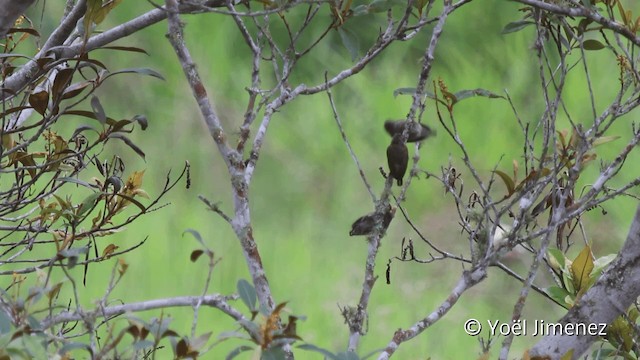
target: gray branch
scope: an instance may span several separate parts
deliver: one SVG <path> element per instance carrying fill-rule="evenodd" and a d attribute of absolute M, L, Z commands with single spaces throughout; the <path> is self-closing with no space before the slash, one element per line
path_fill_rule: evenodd
<path fill-rule="evenodd" d="M 89 318 L 102 318 L 107 319 L 127 313 L 132 313 L 174 307 L 194 307 L 200 302 L 200 306 L 205 306 L 217 308 L 237 321 L 244 320 L 248 320 L 244 315 L 229 304 L 227 300 L 233 300 L 233 297 L 215 294 L 203 296 L 187 296 L 163 299 L 159 299 L 127 304 L 113 306 L 101 308 L 97 308 L 91 311 L 85 311 L 81 313 L 77 311 L 66 311 L 44 320 L 41 325 L 41 330 L 46 330 L 58 324 L 79 321 Z M 251 335 L 251 329 L 247 329 Z"/>

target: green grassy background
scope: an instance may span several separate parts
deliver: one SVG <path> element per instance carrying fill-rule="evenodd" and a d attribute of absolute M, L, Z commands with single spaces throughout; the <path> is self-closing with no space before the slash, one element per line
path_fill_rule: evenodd
<path fill-rule="evenodd" d="M 308 318 L 297 327 L 303 340 L 334 351 L 344 351 L 349 334 L 337 307 L 354 304 L 359 297 L 367 248 L 365 240 L 347 236 L 352 220 L 372 210 L 371 200 L 342 141 L 325 94 L 297 99 L 273 117 L 250 191 L 253 231 L 277 302 L 287 301 L 290 311 Z M 189 262 L 189 255 L 198 245 L 189 235 L 182 235 L 186 229 L 196 229 L 221 259 L 214 272 L 210 292 L 233 294 L 238 279 L 249 277 L 238 242 L 227 223 L 196 199 L 200 193 L 230 213 L 232 209 L 229 178 L 221 158 L 202 121 L 172 49 L 164 36 L 168 28 L 164 21 L 116 44 L 144 48 L 151 56 L 103 51 L 95 53 L 112 70 L 129 67 L 151 67 L 164 75 L 165 83 L 148 77 L 126 76 L 114 78 L 97 93 L 111 118 L 127 118 L 142 112 L 149 118 L 149 129 L 132 136 L 148 155 L 144 163 L 123 145 L 113 144 L 112 151 L 128 159 L 127 171 L 146 169 L 144 189 L 153 196 L 158 193 L 169 170 L 178 171 L 188 159 L 192 170 L 192 189 L 179 186 L 166 197 L 171 205 L 142 219 L 100 245 L 112 242 L 123 248 L 149 238 L 143 247 L 122 257 L 130 264 L 127 274 L 110 298 L 114 303 L 202 293 L 206 272 L 206 261 Z M 480 87 L 498 93 L 508 90 L 523 121 L 535 124 L 543 111 L 536 62 L 532 49 L 533 27 L 511 35 L 499 35 L 504 25 L 519 18 L 518 5 L 495 0 L 471 3 L 450 17 L 439 45 L 431 79 L 442 78 L 452 92 Z M 408 96 L 393 97 L 393 89 L 415 86 L 421 54 L 430 34 L 430 28 L 415 41 L 395 44 L 361 73 L 332 89 L 346 132 L 376 193 L 384 186 L 377 168 L 386 164 L 385 149 L 389 141 L 381 126 L 386 118 L 404 118 L 411 103 Z M 397 215 L 381 245 L 376 273 L 381 276 L 373 292 L 370 305 L 369 333 L 363 339 L 360 354 L 385 347 L 397 328 L 405 328 L 434 310 L 447 296 L 461 271 L 460 263 L 445 261 L 427 265 L 394 263 L 391 285 L 384 284 L 386 259 L 399 254 L 402 237 L 418 239 L 401 217 Z M 227 131 L 234 139 L 246 105 L 250 58 L 231 20 L 218 15 L 185 16 L 187 42 Z M 450 314 L 417 338 L 401 346 L 395 357 L 401 359 L 474 358 L 480 351 L 477 338 L 466 336 L 461 325 L 468 318 L 508 321 L 520 288 L 518 282 L 493 269 L 484 283 L 466 293 Z M 499 160 L 500 168 L 510 173 L 512 159 L 521 160 L 522 135 L 507 101 L 476 98 L 463 101 L 454 110 L 461 135 L 484 179 Z M 464 252 L 468 246 L 459 231 L 450 199 L 435 179 L 415 178 L 404 205 L 424 234 L 439 246 L 453 252 Z M 598 257 L 615 251 L 624 239 L 636 201 L 623 197 L 607 206 L 607 217 L 595 210 L 584 217 Z M 460 152 L 436 120 L 433 103 L 429 103 L 424 121 L 439 132 L 421 148 L 421 167 L 437 174 L 450 160 L 464 175 L 466 192 L 475 188 L 460 162 Z M 335 33 L 331 40 L 309 55 L 291 82 L 320 83 L 325 70 L 331 75 L 350 64 L 350 56 Z M 600 112 L 618 85 L 615 58 L 607 51 L 589 53 L 590 75 L 602 99 L 597 102 Z M 564 99 L 575 121 L 588 125 L 592 123 L 583 73 L 579 69 L 570 76 Z M 115 259 L 90 268 L 89 284 L 81 289 L 82 299 L 90 306 L 103 295 Z M 199 316 L 198 333 L 213 331 L 215 336 L 236 326 L 216 310 L 204 309 Z M 628 140 L 634 112 L 609 131 L 623 138 L 598 150 L 599 159 L 610 161 Z M 564 311 L 533 294 L 525 310 L 526 317 L 551 321 L 560 317 Z M 117 24 L 151 8 L 147 2 L 128 2 L 113 11 L 105 25 Z M 189 332 L 192 316 L 191 309 L 168 309 L 163 313 L 174 318 L 172 328 L 181 333 Z M 220 344 L 202 358 L 217 359 L 241 342 L 233 340 Z M 61 5 L 47 2 L 43 28 L 54 26 Z M 364 43 L 373 40 L 365 34 L 383 19 L 367 17 L 354 24 L 362 29 Z M 594 180 L 600 165 L 595 161 L 582 176 L 585 186 Z M 514 355 L 534 343 L 535 338 L 516 338 Z M 508 264 L 524 272 L 529 260 L 515 257 Z M 617 185 L 635 176 L 631 167 L 615 181 Z M 320 355 L 296 351 L 299 359 L 317 359 Z M 428 249 L 418 244 L 418 255 L 428 258 Z M 139 314 L 144 318 L 159 317 L 161 312 Z M 32 18 L 40 18 L 41 4 Z"/>

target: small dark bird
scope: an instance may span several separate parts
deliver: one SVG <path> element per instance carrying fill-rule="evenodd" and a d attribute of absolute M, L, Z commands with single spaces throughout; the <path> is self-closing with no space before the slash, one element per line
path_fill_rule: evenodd
<path fill-rule="evenodd" d="M 402 141 L 402 133 L 398 133 L 393 136 L 391 143 L 387 149 L 387 156 L 389 169 L 391 177 L 397 180 L 398 187 L 402 185 L 402 181 L 407 169 L 408 161 L 408 150 L 406 146 Z"/>
<path fill-rule="evenodd" d="M 373 231 L 376 224 L 376 213 L 374 212 L 363 216 L 357 219 L 352 225 L 351 231 L 349 233 L 350 236 L 366 235 L 370 235 Z M 387 229 L 395 214 L 396 208 L 389 206 L 387 210 L 384 214 L 382 219 L 382 223 L 385 230 Z"/>
<path fill-rule="evenodd" d="M 350 236 L 368 235 L 372 232 L 375 225 L 375 214 L 371 213 L 363 216 L 357 219 L 352 225 L 352 227 L 349 233 Z"/>
<path fill-rule="evenodd" d="M 404 130 L 405 125 L 409 126 L 408 127 L 408 137 L 407 142 L 418 142 L 436 134 L 430 127 L 421 123 L 408 121 L 404 120 L 387 120 L 384 124 L 385 129 L 389 135 L 393 137 L 393 136 L 397 134 L 401 134 Z"/>

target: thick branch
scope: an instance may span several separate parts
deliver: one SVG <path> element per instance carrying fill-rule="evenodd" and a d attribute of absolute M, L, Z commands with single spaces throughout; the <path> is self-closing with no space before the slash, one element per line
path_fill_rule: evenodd
<path fill-rule="evenodd" d="M 640 295 L 640 205 L 637 210 L 627 237 L 625 244 L 618 254 L 617 258 L 610 265 L 592 288 L 588 290 L 578 302 L 558 323 L 564 324 L 608 324 L 625 312 L 628 308 Z M 538 342 L 528 353 L 532 357 L 538 356 L 542 358 L 548 356 L 552 359 L 558 359 L 573 349 L 572 359 L 577 359 L 590 347 L 592 343 L 598 340 L 598 336 L 589 336 L 547 335 Z"/>
<path fill-rule="evenodd" d="M 0 0 L 0 9 L 2 9 L 2 12 L 0 12 L 0 38 L 4 38 L 8 31 L 14 24 L 17 18 L 23 14 L 29 6 L 33 4 L 34 0 Z"/>

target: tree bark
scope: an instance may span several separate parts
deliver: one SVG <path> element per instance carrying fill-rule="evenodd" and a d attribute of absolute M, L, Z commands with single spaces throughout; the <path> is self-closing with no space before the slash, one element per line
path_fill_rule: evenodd
<path fill-rule="evenodd" d="M 567 324 L 595 324 L 600 329 L 601 324 L 609 324 L 628 309 L 640 294 L 640 205 L 637 210 L 624 245 L 617 257 L 609 266 L 595 284 L 584 295 L 577 303 L 559 322 L 563 326 Z M 572 359 L 578 359 L 598 339 L 598 335 L 581 334 L 577 336 L 548 334 L 539 341 L 529 352 L 531 358 L 537 357 L 554 359 L 558 359 L 573 350 Z"/>
<path fill-rule="evenodd" d="M 22 15 L 27 8 L 33 4 L 35 0 L 0 0 L 0 9 L 3 9 L 0 12 L 0 39 L 5 37 L 8 31 L 14 24 L 17 18 Z"/>

